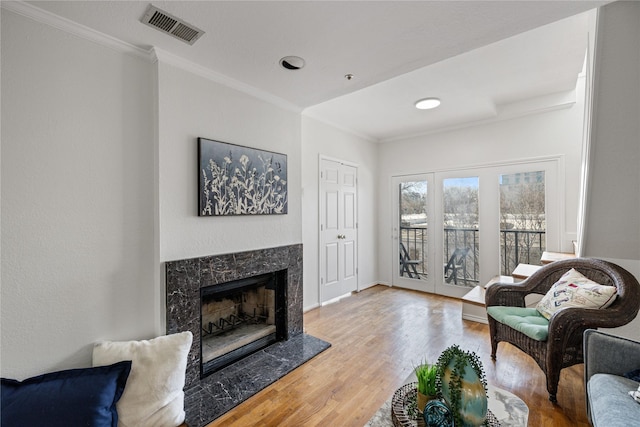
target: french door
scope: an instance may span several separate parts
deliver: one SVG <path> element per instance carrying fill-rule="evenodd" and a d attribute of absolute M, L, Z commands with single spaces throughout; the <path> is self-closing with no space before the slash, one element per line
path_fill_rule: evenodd
<path fill-rule="evenodd" d="M 434 272 L 433 215 L 434 194 L 433 189 L 433 174 L 414 175 L 393 177 L 392 181 L 394 198 L 393 251 L 393 285 L 405 288 L 434 293 Z"/>
<path fill-rule="evenodd" d="M 442 171 L 417 175 L 392 177 L 393 193 L 393 228 L 392 239 L 393 285 L 460 298 L 477 285 L 483 285 L 496 275 L 509 275 L 518 263 L 536 264 L 544 250 L 560 251 L 564 229 L 560 220 L 564 212 L 563 201 L 562 157 L 474 167 L 463 170 Z"/>

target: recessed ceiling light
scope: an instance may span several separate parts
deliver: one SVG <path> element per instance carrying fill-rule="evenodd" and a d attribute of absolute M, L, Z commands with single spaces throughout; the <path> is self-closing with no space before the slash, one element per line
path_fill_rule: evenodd
<path fill-rule="evenodd" d="M 286 69 L 291 70 L 298 70 L 304 67 L 305 66 L 305 62 L 302 58 L 295 56 L 288 56 L 281 58 L 280 63 L 281 66 Z"/>
<path fill-rule="evenodd" d="M 441 103 L 440 99 L 436 98 L 425 98 L 420 100 L 419 100 L 415 103 L 415 107 L 418 109 L 424 110 L 431 109 L 438 107 Z"/>

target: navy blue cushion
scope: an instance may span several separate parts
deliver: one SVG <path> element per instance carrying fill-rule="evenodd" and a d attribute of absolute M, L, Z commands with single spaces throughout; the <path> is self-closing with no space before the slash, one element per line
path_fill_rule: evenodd
<path fill-rule="evenodd" d="M 112 365 L 81 369 L 75 369 L 49 373 L 20 381 L 1 378 L 1 404 L 0 425 L 5 426 L 41 426 L 60 427 L 79 426 L 102 427 L 117 427 L 118 418 L 116 408 L 116 403 L 123 393 L 131 367 L 131 361 L 123 361 Z"/>
<path fill-rule="evenodd" d="M 623 374 L 623 376 L 629 379 L 632 379 L 633 381 L 640 382 L 640 369 L 636 369 L 636 370 L 631 371 Z"/>

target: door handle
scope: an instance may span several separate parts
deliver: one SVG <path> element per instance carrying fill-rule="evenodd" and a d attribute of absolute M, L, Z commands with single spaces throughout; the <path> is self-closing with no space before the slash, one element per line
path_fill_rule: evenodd
<path fill-rule="evenodd" d="M 344 235 L 339 234 L 337 237 L 339 239 L 344 239 L 347 237 Z"/>

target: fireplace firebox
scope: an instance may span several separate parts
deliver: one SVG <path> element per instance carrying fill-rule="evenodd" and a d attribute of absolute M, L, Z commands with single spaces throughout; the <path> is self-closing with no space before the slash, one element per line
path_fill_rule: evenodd
<path fill-rule="evenodd" d="M 273 343 L 287 339 L 286 322 L 286 311 L 283 307 L 286 301 L 286 269 L 202 288 L 201 289 L 201 378 L 209 375 Z"/>

